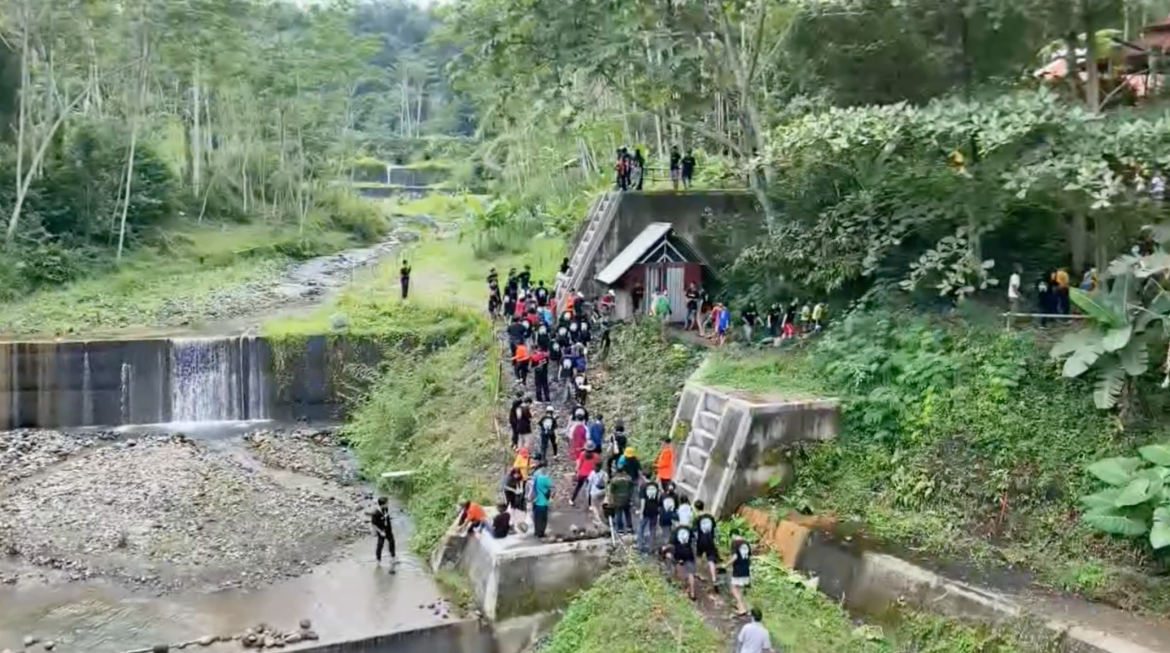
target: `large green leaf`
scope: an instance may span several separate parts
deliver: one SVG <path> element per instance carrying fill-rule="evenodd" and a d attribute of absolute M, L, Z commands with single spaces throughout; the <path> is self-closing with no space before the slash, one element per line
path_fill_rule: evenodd
<path fill-rule="evenodd" d="M 1108 294 L 1098 291 L 1089 293 L 1074 287 L 1070 289 L 1070 298 L 1074 304 L 1090 317 L 1099 323 L 1109 328 L 1115 328 L 1123 326 L 1126 321 L 1126 317 L 1121 306 L 1116 305 Z M 1120 283 L 1120 279 L 1116 283 Z"/>
<path fill-rule="evenodd" d="M 1050 356 L 1055 359 L 1062 358 L 1075 352 L 1084 347 L 1101 348 L 1102 333 L 1098 330 L 1090 327 L 1067 333 L 1050 349 Z"/>
<path fill-rule="evenodd" d="M 1088 466 L 1087 471 L 1100 480 L 1114 487 L 1122 487 L 1128 485 L 1137 469 L 1141 466 L 1142 462 L 1141 458 L 1121 457 L 1115 457 L 1098 461 Z"/>
<path fill-rule="evenodd" d="M 1126 379 L 1125 372 L 1116 361 L 1111 361 L 1111 364 L 1100 367 L 1098 379 L 1093 392 L 1094 403 L 1100 410 L 1110 410 L 1116 406 L 1124 388 Z"/>
<path fill-rule="evenodd" d="M 1130 342 L 1133 331 L 1132 325 L 1126 325 L 1109 330 L 1102 339 L 1101 344 L 1106 352 L 1115 352 L 1125 347 Z"/>
<path fill-rule="evenodd" d="M 1080 499 L 1080 502 L 1085 509 L 1089 511 L 1096 511 L 1109 510 L 1115 507 L 1116 498 L 1121 494 L 1122 490 L 1118 488 L 1110 488 L 1094 494 L 1085 496 Z"/>
<path fill-rule="evenodd" d="M 1153 522 L 1150 532 L 1150 542 L 1152 547 L 1156 550 L 1170 546 L 1170 506 L 1163 506 L 1156 509 L 1153 516 Z"/>
<path fill-rule="evenodd" d="M 1115 500 L 1115 506 L 1120 508 L 1138 505 L 1147 502 L 1152 496 L 1150 479 L 1140 477 L 1134 479 L 1120 492 Z M 1158 492 L 1162 489 L 1160 483 L 1158 488 Z"/>
<path fill-rule="evenodd" d="M 1139 454 L 1146 460 L 1154 464 L 1164 467 L 1170 467 L 1170 443 L 1166 444 L 1158 444 L 1150 445 L 1139 448 Z"/>
<path fill-rule="evenodd" d="M 1091 527 L 1107 533 L 1131 537 L 1143 535 L 1149 530 L 1149 525 L 1141 520 L 1115 512 L 1093 511 L 1084 514 L 1081 519 Z"/>
<path fill-rule="evenodd" d="M 1120 365 L 1127 375 L 1136 377 L 1145 373 L 1149 368 L 1149 359 L 1148 344 L 1145 339 L 1139 338 L 1131 341 L 1129 345 L 1117 352 L 1119 359 Z"/>
<path fill-rule="evenodd" d="M 1100 357 L 1103 353 L 1103 349 L 1099 342 L 1094 345 L 1085 346 L 1077 350 L 1066 360 L 1062 371 L 1063 375 L 1070 378 L 1074 378 L 1078 377 L 1089 369 Z"/>

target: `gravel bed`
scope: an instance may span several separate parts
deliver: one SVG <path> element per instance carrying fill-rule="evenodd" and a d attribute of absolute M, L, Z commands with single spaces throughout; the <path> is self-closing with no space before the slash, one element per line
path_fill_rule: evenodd
<path fill-rule="evenodd" d="M 325 492 L 281 483 L 260 464 L 249 465 L 239 457 L 249 449 L 244 445 L 208 447 L 180 436 L 152 436 L 97 446 L 102 437 L 80 438 L 51 431 L 2 433 L 5 473 L 0 482 L 0 553 L 75 580 L 101 576 L 166 592 L 191 587 L 211 588 L 256 586 L 301 573 L 331 558 L 339 546 L 349 543 L 367 532 L 360 506 L 360 491 L 333 483 L 323 484 L 338 492 Z M 308 473 L 337 479 L 339 472 L 328 473 L 326 459 L 332 454 L 326 444 L 311 454 L 302 441 L 313 442 L 311 438 L 267 438 L 270 460 L 299 461 Z M 293 454 L 276 453 L 285 441 L 295 443 Z"/>

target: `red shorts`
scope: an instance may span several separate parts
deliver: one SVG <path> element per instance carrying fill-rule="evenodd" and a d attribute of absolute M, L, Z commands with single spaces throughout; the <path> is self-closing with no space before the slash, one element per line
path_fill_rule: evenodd
<path fill-rule="evenodd" d="M 791 336 L 795 335 L 795 329 L 792 323 L 786 323 L 783 328 L 783 336 Z"/>

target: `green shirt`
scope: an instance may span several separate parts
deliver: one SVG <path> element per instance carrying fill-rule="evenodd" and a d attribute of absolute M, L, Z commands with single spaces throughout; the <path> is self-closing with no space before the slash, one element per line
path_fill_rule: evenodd
<path fill-rule="evenodd" d="M 550 497 L 552 489 L 552 480 L 542 471 L 535 474 L 533 478 L 533 505 L 546 507 L 550 505 Z"/>
<path fill-rule="evenodd" d="M 670 312 L 669 297 L 662 295 L 655 300 L 655 313 L 659 315 L 664 315 Z"/>

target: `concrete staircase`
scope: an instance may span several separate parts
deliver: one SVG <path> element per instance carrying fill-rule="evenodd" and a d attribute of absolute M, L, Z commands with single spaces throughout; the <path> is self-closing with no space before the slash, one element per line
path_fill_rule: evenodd
<path fill-rule="evenodd" d="M 592 261 L 601 243 L 602 236 L 607 232 L 614 217 L 621 198 L 620 191 L 607 191 L 598 197 L 591 206 L 587 215 L 587 222 L 574 248 L 570 258 L 570 272 L 568 282 L 556 285 L 555 296 L 561 297 L 564 291 L 575 288 L 581 288 L 588 279 L 588 275 L 586 263 Z"/>
<path fill-rule="evenodd" d="M 699 498 L 699 491 L 710 468 L 711 455 L 715 447 L 720 424 L 729 399 L 724 395 L 711 392 L 704 392 L 699 400 L 699 404 L 692 414 L 689 434 L 684 444 L 675 476 L 676 485 L 691 498 Z M 676 415 L 676 420 L 681 416 Z"/>
<path fill-rule="evenodd" d="M 794 473 L 786 452 L 791 445 L 799 442 L 831 440 L 837 433 L 838 402 L 832 399 L 763 395 L 716 388 L 690 383 L 684 388 L 674 419 L 674 428 L 687 427 L 688 433 L 676 462 L 674 478 L 677 488 L 693 500 L 702 500 L 707 510 L 720 517 L 730 514 L 741 504 L 777 485 L 792 480 Z"/>

